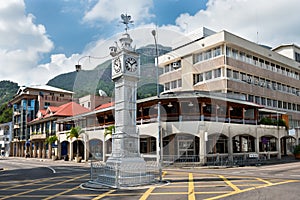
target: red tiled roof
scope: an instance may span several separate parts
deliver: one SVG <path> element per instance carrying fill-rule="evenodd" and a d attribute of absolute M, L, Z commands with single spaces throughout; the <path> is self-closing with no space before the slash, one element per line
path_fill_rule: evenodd
<path fill-rule="evenodd" d="M 53 113 L 55 113 L 59 108 L 60 107 L 54 106 L 50 106 L 46 109 Z"/>
<path fill-rule="evenodd" d="M 43 117 L 47 112 L 47 111 L 48 110 L 42 109 L 38 111 L 42 114 Z"/>
<path fill-rule="evenodd" d="M 114 102 L 110 102 L 110 103 L 103 104 L 99 106 L 96 108 L 95 109 L 95 110 L 99 110 L 110 107 L 114 106 Z"/>
<path fill-rule="evenodd" d="M 40 110 L 38 111 L 42 113 L 42 117 L 41 118 L 37 118 L 31 121 L 37 121 L 41 119 L 44 119 L 48 117 L 54 116 L 58 116 L 67 117 L 76 115 L 81 114 L 86 112 L 90 112 L 90 110 L 74 102 L 70 102 L 68 103 L 67 103 L 57 107 L 54 106 L 50 106 L 46 109 L 48 110 Z"/>
<path fill-rule="evenodd" d="M 59 106 L 57 110 L 52 116 L 72 116 L 80 114 L 87 112 L 91 111 L 90 110 L 82 106 L 77 103 L 73 102 L 69 102 L 69 103 Z"/>

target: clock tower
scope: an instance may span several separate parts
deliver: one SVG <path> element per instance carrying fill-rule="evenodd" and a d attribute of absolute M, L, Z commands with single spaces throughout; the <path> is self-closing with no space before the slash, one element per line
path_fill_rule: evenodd
<path fill-rule="evenodd" d="M 147 180 L 147 177 L 145 172 L 146 166 L 144 159 L 140 156 L 139 143 L 139 135 L 136 123 L 136 114 L 137 106 L 136 102 L 137 98 L 137 83 L 140 77 L 140 59 L 139 55 L 131 45 L 132 41 L 133 41 L 127 31 L 129 23 L 133 23 L 130 20 L 131 17 L 127 15 L 121 15 L 123 22 L 126 26 L 126 31 L 119 40 L 115 46 L 110 47 L 110 53 L 112 57 L 112 79 L 115 83 L 115 131 L 112 135 L 112 152 L 106 163 L 107 166 L 116 167 L 124 174 L 129 173 L 119 178 L 131 185 L 140 185 L 149 182 L 149 176 Z M 137 173 L 140 177 L 137 179 L 129 178 L 125 179 L 133 173 Z M 145 177 L 143 179 L 143 173 Z"/>

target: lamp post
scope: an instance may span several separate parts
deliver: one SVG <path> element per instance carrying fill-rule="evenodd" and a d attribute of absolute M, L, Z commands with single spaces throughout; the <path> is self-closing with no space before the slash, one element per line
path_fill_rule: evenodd
<path fill-rule="evenodd" d="M 160 96 L 159 89 L 159 83 L 158 79 L 159 77 L 158 62 L 158 50 L 157 45 L 156 32 L 155 30 L 151 30 L 153 31 L 151 32 L 154 38 L 156 54 L 155 57 L 156 79 L 157 77 L 157 90 L 158 106 L 157 104 L 158 112 L 157 110 L 158 114 L 157 118 L 158 124 L 158 154 L 159 158 L 158 158 L 159 176 L 159 180 L 161 183 L 162 179 L 162 143 L 161 138 L 162 140 L 161 131 L 161 109 L 161 103 L 159 100 Z"/>

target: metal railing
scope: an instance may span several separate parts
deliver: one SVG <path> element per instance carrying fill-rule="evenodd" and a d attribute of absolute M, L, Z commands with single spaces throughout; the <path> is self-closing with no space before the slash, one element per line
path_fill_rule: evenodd
<path fill-rule="evenodd" d="M 133 164 L 122 164 L 122 166 L 118 165 L 111 166 L 107 165 L 102 162 L 91 162 L 91 171 L 90 173 L 91 177 L 91 181 L 102 185 L 116 188 L 125 187 L 130 187 L 149 184 L 155 182 L 157 177 L 159 176 L 158 171 L 159 173 L 156 163 L 154 164 L 153 162 L 139 165 L 140 164 L 131 165 Z"/>

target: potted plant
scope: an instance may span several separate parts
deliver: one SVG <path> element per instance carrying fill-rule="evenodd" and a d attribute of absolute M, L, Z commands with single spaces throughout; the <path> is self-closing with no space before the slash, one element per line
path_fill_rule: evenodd
<path fill-rule="evenodd" d="M 300 145 L 296 145 L 294 148 L 293 153 L 296 159 L 300 159 Z"/>
<path fill-rule="evenodd" d="M 71 141 L 74 137 L 76 139 L 77 145 L 77 150 L 75 160 L 76 162 L 80 162 L 82 160 L 79 157 L 79 140 L 78 142 L 79 137 L 82 132 L 80 127 L 78 126 L 74 127 L 72 127 L 70 131 L 70 132 L 67 133 L 67 139 L 69 139 L 70 137 Z"/>
<path fill-rule="evenodd" d="M 56 135 L 52 135 L 54 136 L 50 136 L 46 138 L 46 143 L 52 146 L 55 144 L 55 143 L 58 139 Z M 52 159 L 52 160 L 56 160 L 57 158 L 57 156 L 55 156 L 55 152 L 53 147 L 51 149 L 52 153 L 51 151 Z"/>

